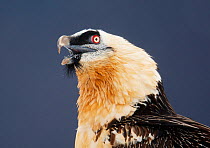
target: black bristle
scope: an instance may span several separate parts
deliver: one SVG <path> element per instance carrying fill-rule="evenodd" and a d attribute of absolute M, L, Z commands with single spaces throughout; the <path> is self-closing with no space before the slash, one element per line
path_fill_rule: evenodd
<path fill-rule="evenodd" d="M 81 68 L 81 64 L 79 62 L 81 58 L 81 54 L 79 54 L 75 55 L 73 58 L 72 56 L 73 63 L 71 64 L 66 64 L 65 67 L 66 75 L 69 76 L 76 74 L 75 73 L 76 67 L 77 69 Z"/>

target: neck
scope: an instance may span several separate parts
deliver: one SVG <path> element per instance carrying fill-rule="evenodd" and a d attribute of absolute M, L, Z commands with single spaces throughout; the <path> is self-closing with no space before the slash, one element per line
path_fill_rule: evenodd
<path fill-rule="evenodd" d="M 142 116 L 146 115 L 146 116 L 150 115 L 155 116 L 168 115 L 172 115 L 176 114 L 172 107 L 168 101 L 167 97 L 166 97 L 162 83 L 163 82 L 158 82 L 157 89 L 158 93 L 155 95 L 156 94 L 151 94 L 147 96 L 147 101 L 137 103 L 136 106 L 139 106 L 133 115 Z"/>
<path fill-rule="evenodd" d="M 130 55 L 125 57 L 123 53 L 119 55 L 112 56 L 107 59 L 100 62 L 94 63 L 89 63 L 83 66 L 76 71 L 78 78 L 78 85 L 80 96 L 77 101 L 78 107 L 78 113 L 79 127 L 84 125 L 89 126 L 94 130 L 98 130 L 102 126 L 114 119 L 119 119 L 123 116 L 129 116 L 133 114 L 138 108 L 134 107 L 137 103 L 146 101 L 148 95 L 153 94 L 155 95 L 158 94 L 157 87 L 157 82 L 160 81 L 160 77 L 156 69 L 156 64 L 146 53 L 142 51 L 145 56 L 139 56 L 140 59 L 134 60 L 130 57 L 137 57 Z M 139 61 L 141 62 L 134 62 Z"/>

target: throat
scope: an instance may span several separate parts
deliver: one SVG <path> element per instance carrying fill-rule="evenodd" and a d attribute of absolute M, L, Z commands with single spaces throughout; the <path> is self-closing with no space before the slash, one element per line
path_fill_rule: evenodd
<path fill-rule="evenodd" d="M 156 70 L 156 65 L 149 65 L 149 68 L 142 69 L 142 68 L 137 69 L 138 65 L 130 62 L 128 63 L 124 63 L 117 61 L 114 59 L 109 59 L 107 63 L 106 61 L 86 65 L 76 70 L 76 72 L 78 79 L 78 86 L 80 95 L 77 102 L 78 106 L 78 116 L 79 126 L 89 126 L 95 131 L 108 123 L 114 119 L 119 119 L 123 116 L 130 116 L 138 109 L 134 106 L 139 102 L 146 101 L 146 97 L 151 94 L 157 94 L 157 83 L 160 77 Z M 131 65 L 128 64 L 131 63 Z"/>
<path fill-rule="evenodd" d="M 115 118 L 119 119 L 123 116 L 131 115 L 136 109 L 131 106 L 132 98 L 132 92 L 128 90 L 123 86 L 123 82 L 119 81 L 119 71 L 115 70 L 117 69 L 111 65 L 107 64 L 105 67 L 100 64 L 102 67 L 97 66 L 95 67 L 88 67 L 87 69 L 83 69 L 77 70 L 78 82 L 79 93 L 80 95 L 77 102 L 78 106 L 78 114 L 79 126 L 89 124 L 93 130 L 97 130 L 101 127 Z"/>

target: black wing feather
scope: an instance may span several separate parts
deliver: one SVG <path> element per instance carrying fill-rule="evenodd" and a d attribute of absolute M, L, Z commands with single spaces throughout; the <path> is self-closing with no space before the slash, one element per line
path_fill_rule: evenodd
<path fill-rule="evenodd" d="M 147 147 L 155 148 L 153 147 L 163 148 L 167 147 L 169 148 L 184 147 L 182 148 L 189 147 L 210 147 L 210 129 L 206 126 L 192 120 L 188 118 L 178 115 L 174 116 L 143 116 L 139 117 L 133 116 L 127 118 L 123 117 L 120 122 L 116 120 L 107 126 L 111 134 L 115 130 L 119 132 L 119 127 L 122 134 L 123 134 L 128 144 L 126 145 L 114 145 L 114 139 L 113 135 L 111 136 L 113 148 L 135 148 L 144 147 L 149 148 Z M 133 131 L 136 135 L 144 137 L 141 142 L 137 142 L 133 143 L 130 141 L 132 136 Z M 155 139 L 150 139 L 149 134 L 153 135 Z"/>
<path fill-rule="evenodd" d="M 153 94 L 146 97 L 149 99 L 144 102 L 140 102 L 134 107 L 138 107 L 132 116 L 126 117 L 122 117 L 119 121 L 115 119 L 107 125 L 107 130 L 109 130 L 112 148 L 137 148 L 141 147 L 150 148 L 157 148 L 155 147 L 161 148 L 198 147 L 210 147 L 210 128 L 204 125 L 192 120 L 189 118 L 176 114 L 175 112 L 169 103 L 166 96 L 161 82 L 158 82 L 157 89 L 159 93 L 155 95 Z M 112 133 L 117 133 L 123 134 L 125 142 L 126 143 L 121 145 L 115 142 L 115 135 Z M 134 135 L 140 137 L 140 139 L 135 139 Z"/>

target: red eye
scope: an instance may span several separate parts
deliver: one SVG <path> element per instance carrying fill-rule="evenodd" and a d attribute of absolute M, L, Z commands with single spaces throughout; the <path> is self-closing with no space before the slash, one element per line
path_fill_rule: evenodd
<path fill-rule="evenodd" d="M 94 35 L 91 37 L 91 41 L 96 44 L 100 43 L 100 37 L 98 35 Z"/>

